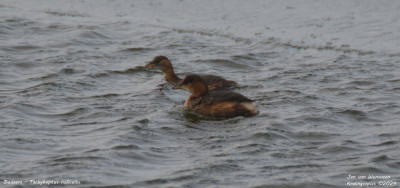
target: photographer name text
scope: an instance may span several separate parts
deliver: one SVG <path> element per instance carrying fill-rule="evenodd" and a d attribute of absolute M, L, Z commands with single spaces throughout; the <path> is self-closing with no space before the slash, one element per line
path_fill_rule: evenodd
<path fill-rule="evenodd" d="M 390 179 L 393 177 L 386 175 L 375 175 L 371 174 L 367 175 L 357 175 L 347 174 L 349 175 L 345 178 L 349 181 L 346 182 L 346 186 L 350 186 L 367 187 L 374 187 L 379 186 L 383 187 L 387 186 L 389 187 L 398 185 L 397 184 L 397 182 Z"/>

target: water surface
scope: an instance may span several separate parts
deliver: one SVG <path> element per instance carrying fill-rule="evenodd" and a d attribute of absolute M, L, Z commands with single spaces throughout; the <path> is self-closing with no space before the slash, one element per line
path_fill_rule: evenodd
<path fill-rule="evenodd" d="M 0 1 L 0 180 L 21 181 L 26 186 L 32 185 L 29 180 L 78 180 L 81 186 L 178 187 L 344 187 L 349 183 L 379 181 L 358 179 L 363 175 L 390 176 L 389 181 L 399 182 L 400 155 L 399 144 L 400 39 L 399 34 L 399 1 L 245 1 L 29 1 L 6 1 Z M 157 55 L 164 55 L 170 58 L 178 74 L 182 76 L 192 73 L 216 74 L 236 81 L 241 85 L 236 91 L 258 102 L 260 114 L 250 118 L 240 117 L 218 121 L 197 116 L 185 111 L 182 105 L 189 93 L 160 86 L 164 81 L 160 71 L 144 69 L 143 65 Z M 357 178 L 347 179 L 351 175 Z"/>

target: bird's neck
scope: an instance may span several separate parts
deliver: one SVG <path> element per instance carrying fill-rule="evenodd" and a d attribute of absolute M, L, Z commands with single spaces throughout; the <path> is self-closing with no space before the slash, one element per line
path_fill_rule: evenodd
<path fill-rule="evenodd" d="M 165 71 L 164 70 L 164 75 L 166 80 L 170 82 L 179 82 L 181 80 L 175 73 L 173 69 L 169 69 Z"/>
<path fill-rule="evenodd" d="M 195 98 L 200 97 L 208 93 L 208 90 L 207 85 L 203 84 L 205 83 L 199 82 L 195 82 L 197 83 L 193 83 L 192 87 L 194 88 L 191 90 L 191 94 L 192 93 L 190 97 Z"/>

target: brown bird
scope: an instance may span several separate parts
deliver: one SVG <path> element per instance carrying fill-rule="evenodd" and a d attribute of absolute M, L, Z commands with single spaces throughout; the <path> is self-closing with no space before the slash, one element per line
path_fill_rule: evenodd
<path fill-rule="evenodd" d="M 203 115 L 215 117 L 220 118 L 230 118 L 238 116 L 243 116 L 247 117 L 256 115 L 258 112 L 256 102 L 238 93 L 233 92 L 229 90 L 217 90 L 213 92 L 209 92 L 207 85 L 203 78 L 196 74 L 192 74 L 185 77 L 178 86 L 192 93 L 185 101 L 184 106 L 187 109 Z"/>
<path fill-rule="evenodd" d="M 178 77 L 175 73 L 172 65 L 170 61 L 167 57 L 163 56 L 156 56 L 152 61 L 145 66 L 145 67 L 149 68 L 158 67 L 164 74 L 166 80 L 171 83 L 175 86 L 179 84 L 182 80 L 182 79 Z M 237 86 L 236 82 L 231 80 L 227 80 L 219 76 L 213 75 L 201 75 L 202 79 L 205 81 L 208 86 L 208 90 L 211 91 L 223 89 L 229 89 L 233 88 Z"/>

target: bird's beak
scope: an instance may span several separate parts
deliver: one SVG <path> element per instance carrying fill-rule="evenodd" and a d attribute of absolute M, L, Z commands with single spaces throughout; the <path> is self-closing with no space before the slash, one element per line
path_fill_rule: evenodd
<path fill-rule="evenodd" d="M 146 65 L 144 66 L 147 68 L 152 68 L 156 65 L 151 62 Z"/>
<path fill-rule="evenodd" d="M 184 89 L 184 86 L 182 85 L 178 85 L 172 88 L 173 89 Z"/>

